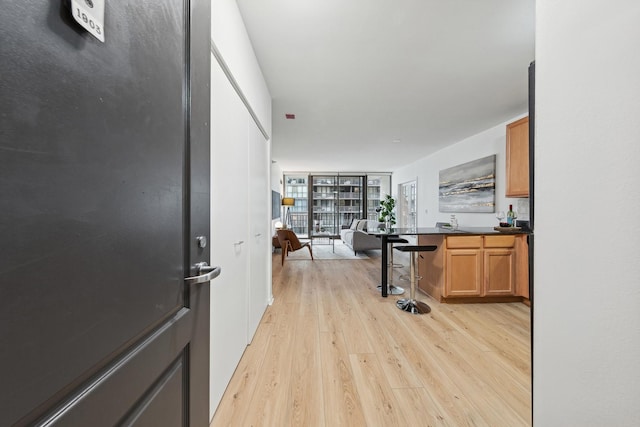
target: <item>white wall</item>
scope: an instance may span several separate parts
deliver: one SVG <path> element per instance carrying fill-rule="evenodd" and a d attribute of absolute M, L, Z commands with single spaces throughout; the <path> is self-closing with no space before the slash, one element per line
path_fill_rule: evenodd
<path fill-rule="evenodd" d="M 272 131 L 272 123 L 271 98 L 243 22 L 242 18 L 235 0 L 212 0 L 212 30 L 211 34 L 212 42 L 220 54 L 224 59 L 225 65 L 231 72 L 233 79 L 237 84 L 255 116 L 258 120 L 257 124 L 265 130 L 269 138 Z"/>
<path fill-rule="evenodd" d="M 505 163 L 506 141 L 506 124 L 526 116 L 525 112 L 510 120 L 444 149 L 393 172 L 393 192 L 395 197 L 398 184 L 417 179 L 418 206 L 418 227 L 433 227 L 438 220 L 448 222 L 452 213 L 439 212 L 438 189 L 439 171 L 454 166 L 491 155 L 496 154 L 496 211 L 501 210 L 506 212 L 511 203 L 521 219 L 528 219 L 528 199 L 505 198 Z M 455 213 L 461 227 L 468 226 L 496 226 L 498 221 L 493 213 Z M 525 69 L 529 64 L 522 64 Z"/>
<path fill-rule="evenodd" d="M 534 425 L 547 427 L 562 426 L 640 426 L 640 247 L 639 243 L 640 123 L 640 4 L 637 0 L 600 1 L 537 0 L 536 57 L 536 198 L 533 391 Z"/>
<path fill-rule="evenodd" d="M 276 191 L 282 194 L 283 192 L 283 171 L 281 167 L 276 163 L 271 164 L 271 186 L 272 190 Z"/>

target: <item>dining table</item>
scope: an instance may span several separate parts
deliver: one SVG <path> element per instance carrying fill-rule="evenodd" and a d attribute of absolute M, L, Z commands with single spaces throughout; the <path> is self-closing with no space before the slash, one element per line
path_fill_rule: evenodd
<path fill-rule="evenodd" d="M 461 227 L 457 228 L 447 227 L 415 227 L 411 228 L 393 227 L 388 228 L 382 228 L 365 231 L 369 234 L 380 238 L 382 251 L 381 262 L 381 296 L 385 298 L 388 296 L 388 266 L 389 252 L 388 241 L 389 237 L 408 236 L 433 235 L 496 235 L 502 233 L 492 227 Z"/>

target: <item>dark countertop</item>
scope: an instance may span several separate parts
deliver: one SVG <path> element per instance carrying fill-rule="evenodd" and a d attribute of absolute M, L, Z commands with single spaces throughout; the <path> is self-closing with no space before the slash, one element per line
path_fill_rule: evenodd
<path fill-rule="evenodd" d="M 428 227 L 419 227 L 417 228 L 392 228 L 389 230 L 383 230 L 367 231 L 367 233 L 375 236 L 392 235 L 474 235 L 492 235 L 515 234 L 531 234 L 525 229 L 501 232 L 496 230 L 492 227 L 461 227 L 456 230 L 450 228 Z"/>

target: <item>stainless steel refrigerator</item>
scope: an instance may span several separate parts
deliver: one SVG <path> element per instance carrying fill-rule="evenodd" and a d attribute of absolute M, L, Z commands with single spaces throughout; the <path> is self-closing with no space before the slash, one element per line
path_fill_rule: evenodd
<path fill-rule="evenodd" d="M 534 220 L 535 214 L 535 182 L 534 178 L 535 148 L 535 60 L 529 65 L 529 85 L 528 89 L 529 97 L 529 211 L 529 228 L 531 232 L 529 236 L 529 295 L 532 309 L 534 301 L 533 253 L 535 224 Z"/>

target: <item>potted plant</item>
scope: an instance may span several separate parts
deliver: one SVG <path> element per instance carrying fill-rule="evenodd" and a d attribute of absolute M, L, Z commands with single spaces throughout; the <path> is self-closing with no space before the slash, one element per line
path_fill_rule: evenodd
<path fill-rule="evenodd" d="M 396 224 L 396 219 L 394 210 L 395 206 L 395 199 L 389 195 L 386 195 L 384 199 L 380 201 L 380 207 L 376 208 L 376 212 L 378 212 L 378 222 L 385 222 L 385 228 L 390 228 Z"/>

